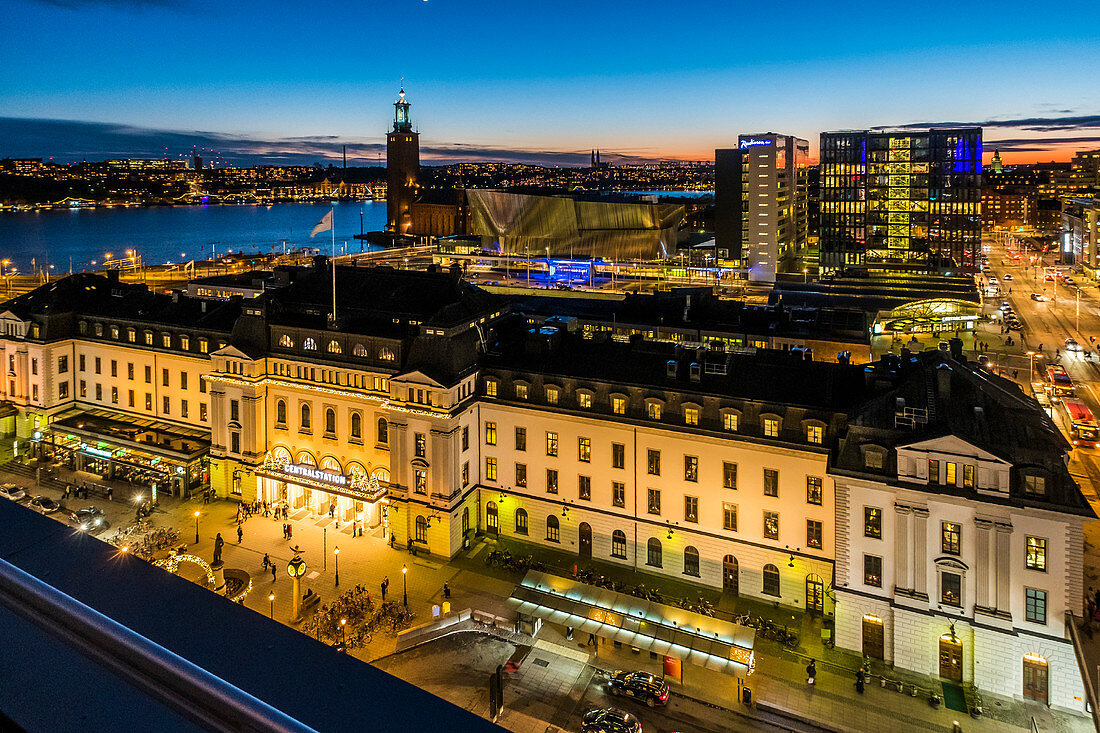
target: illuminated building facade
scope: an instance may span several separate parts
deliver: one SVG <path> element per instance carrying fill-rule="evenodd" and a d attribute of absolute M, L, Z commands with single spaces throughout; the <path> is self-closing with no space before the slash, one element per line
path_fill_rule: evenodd
<path fill-rule="evenodd" d="M 1092 189 L 1100 192 L 1100 149 L 1091 151 L 1084 151 L 1076 153 L 1071 164 L 1071 180 L 1076 189 Z"/>
<path fill-rule="evenodd" d="M 790 263 L 806 245 L 808 236 L 807 190 L 808 142 L 791 136 L 766 133 L 739 136 L 738 148 L 717 150 L 715 181 L 716 206 L 715 221 L 716 248 L 729 251 L 729 258 L 744 260 L 750 282 L 774 283 L 778 272 L 788 271 Z"/>
<path fill-rule="evenodd" d="M 412 222 L 411 209 L 416 192 L 420 166 L 419 151 L 419 133 L 413 130 L 409 112 L 410 106 L 405 99 L 405 92 L 401 88 L 398 101 L 394 103 L 395 115 L 393 128 L 387 135 L 387 230 L 399 234 L 407 233 Z"/>
<path fill-rule="evenodd" d="M 909 270 L 923 273 L 971 267 L 980 248 L 982 128 L 960 128 L 894 132 L 861 131 L 821 133 L 820 151 L 820 237 L 822 274 L 836 273 L 849 268 L 872 271 Z"/>

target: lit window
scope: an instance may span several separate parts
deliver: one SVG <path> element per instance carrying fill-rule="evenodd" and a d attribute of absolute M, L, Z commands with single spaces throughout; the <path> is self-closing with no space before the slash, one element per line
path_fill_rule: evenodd
<path fill-rule="evenodd" d="M 699 424 L 699 409 L 690 407 L 686 407 L 684 410 L 684 414 L 685 424 L 694 426 Z"/>
<path fill-rule="evenodd" d="M 1042 538 L 1028 536 L 1026 539 L 1026 557 L 1025 562 L 1026 568 L 1046 572 L 1046 564 L 1047 540 Z"/>
<path fill-rule="evenodd" d="M 737 464 L 730 462 L 723 462 L 723 484 L 724 488 L 737 490 Z"/>
<path fill-rule="evenodd" d="M 485 422 L 485 443 L 488 445 L 497 445 L 497 431 L 496 422 Z"/>
<path fill-rule="evenodd" d="M 811 476 L 807 476 L 807 503 L 820 506 L 823 502 L 823 481 L 821 477 Z"/>
<path fill-rule="evenodd" d="M 528 385 L 518 384 L 515 387 L 515 394 L 517 399 L 523 400 L 527 400 L 528 396 Z"/>
<path fill-rule="evenodd" d="M 485 391 L 485 395 L 489 397 L 495 397 L 497 394 L 497 389 L 498 385 L 495 380 L 486 379 L 484 383 Z"/>
<path fill-rule="evenodd" d="M 556 405 L 559 401 L 560 390 L 556 388 L 552 387 L 546 387 L 546 400 L 548 404 Z"/>
<path fill-rule="evenodd" d="M 815 444 L 820 444 L 823 442 L 824 428 L 820 426 L 811 425 L 807 427 L 807 442 Z"/>
<path fill-rule="evenodd" d="M 546 455 L 554 457 L 558 455 L 558 432 L 546 432 Z"/>
<path fill-rule="evenodd" d="M 698 457 L 685 455 L 684 458 L 684 480 L 691 482 L 698 482 L 698 475 L 699 461 Z"/>
<path fill-rule="evenodd" d="M 651 401 L 647 403 L 647 417 L 656 420 L 661 420 L 662 409 L 660 403 Z"/>
<path fill-rule="evenodd" d="M 878 556 L 868 555 L 864 554 L 864 584 L 868 586 L 877 587 L 881 587 L 882 583 L 882 558 Z"/>
<path fill-rule="evenodd" d="M 395 353 L 391 348 L 387 347 L 383 347 L 379 352 L 379 359 L 383 361 L 394 361 L 396 357 L 395 358 Z"/>
<path fill-rule="evenodd" d="M 614 414 L 625 414 L 626 408 L 626 400 L 623 398 L 615 397 L 611 399 L 612 410 Z"/>
<path fill-rule="evenodd" d="M 735 413 L 727 412 L 722 414 L 723 428 L 726 431 L 734 432 L 738 430 L 739 420 L 739 416 Z"/>
<path fill-rule="evenodd" d="M 779 540 L 779 512 L 765 511 L 763 514 L 764 518 L 763 528 L 764 538 L 772 540 Z"/>
<path fill-rule="evenodd" d="M 587 463 L 591 462 L 591 439 L 586 437 L 578 437 L 578 461 Z"/>
<path fill-rule="evenodd" d="M 586 409 L 591 408 L 592 404 L 592 394 L 587 392 L 579 392 L 578 395 L 578 403 L 580 407 Z"/>
<path fill-rule="evenodd" d="M 494 457 L 486 457 L 486 480 L 491 481 L 497 481 L 497 459 Z"/>
<path fill-rule="evenodd" d="M 765 418 L 763 421 L 764 436 L 769 437 L 778 437 L 779 433 L 779 420 L 772 418 Z"/>
<path fill-rule="evenodd" d="M 1028 495 L 1037 496 L 1045 496 L 1045 478 L 1040 476 L 1028 475 L 1025 478 L 1025 491 Z"/>
<path fill-rule="evenodd" d="M 882 533 L 882 509 L 871 507 L 864 507 L 864 536 L 870 538 L 877 539 L 881 539 Z"/>
<path fill-rule="evenodd" d="M 306 338 L 303 343 L 303 349 L 307 351 L 316 351 L 318 347 L 317 342 L 314 338 Z"/>
<path fill-rule="evenodd" d="M 950 522 L 941 522 L 941 549 L 943 553 L 957 555 L 961 554 L 961 524 Z"/>
<path fill-rule="evenodd" d="M 737 531 L 737 505 L 730 503 L 723 503 L 723 529 L 731 531 Z"/>

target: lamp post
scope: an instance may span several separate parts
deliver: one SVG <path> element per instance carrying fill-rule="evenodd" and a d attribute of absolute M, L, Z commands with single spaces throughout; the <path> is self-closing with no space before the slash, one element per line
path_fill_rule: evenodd
<path fill-rule="evenodd" d="M 347 621 L 346 618 L 340 620 L 341 642 L 342 644 L 346 644 L 346 623 Z"/>
<path fill-rule="evenodd" d="M 335 586 L 338 587 L 339 585 L 339 574 L 338 561 L 340 549 L 337 545 L 335 548 L 334 546 L 335 566 Z"/>
<path fill-rule="evenodd" d="M 1034 380 L 1034 363 L 1035 351 L 1028 351 L 1027 354 L 1030 360 L 1029 364 L 1030 368 L 1028 381 L 1030 382 Z"/>
<path fill-rule="evenodd" d="M 300 603 L 301 599 L 300 586 L 300 577 L 305 574 L 307 567 L 306 563 L 302 560 L 301 555 L 302 551 L 300 547 L 295 546 L 290 548 L 294 555 L 287 567 L 287 571 L 293 582 L 292 597 L 292 618 L 297 619 L 300 614 Z"/>
<path fill-rule="evenodd" d="M 270 603 L 270 608 L 269 617 L 273 619 L 273 612 L 275 596 L 273 593 L 270 593 L 268 599 Z"/>
<path fill-rule="evenodd" d="M 199 520 L 200 514 L 199 510 L 194 512 L 195 522 L 195 544 L 199 544 Z"/>
<path fill-rule="evenodd" d="M 408 605 L 407 590 L 407 574 L 408 570 L 407 566 L 403 565 L 402 569 L 403 585 L 403 604 L 407 610 Z"/>

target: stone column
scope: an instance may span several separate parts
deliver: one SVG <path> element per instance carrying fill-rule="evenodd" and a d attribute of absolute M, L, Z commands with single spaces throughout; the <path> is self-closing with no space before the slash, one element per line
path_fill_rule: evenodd
<path fill-rule="evenodd" d="M 996 608 L 1000 614 L 1010 618 L 1010 581 L 1011 569 L 1010 542 L 1013 529 L 1011 524 L 1001 523 L 995 523 L 996 547 Z"/>
<path fill-rule="evenodd" d="M 214 578 L 214 592 L 220 595 L 225 595 L 226 591 L 226 584 L 224 576 L 224 562 L 218 561 L 210 565 Z"/>
<path fill-rule="evenodd" d="M 895 520 L 895 590 L 911 590 L 913 586 L 910 572 L 909 533 L 909 527 L 911 512 L 911 507 L 895 504 L 896 515 Z"/>
<path fill-rule="evenodd" d="M 927 548 L 927 521 L 929 514 L 928 509 L 914 507 L 912 511 L 913 515 L 913 564 L 914 569 L 913 578 L 913 591 L 926 597 L 928 593 L 926 580 L 928 559 Z"/>
<path fill-rule="evenodd" d="M 988 520 L 975 518 L 976 538 L 975 566 L 973 576 L 973 580 L 975 587 L 975 601 L 977 606 L 983 608 L 990 608 L 990 589 L 992 572 L 990 566 L 990 532 L 993 526 L 992 522 Z"/>

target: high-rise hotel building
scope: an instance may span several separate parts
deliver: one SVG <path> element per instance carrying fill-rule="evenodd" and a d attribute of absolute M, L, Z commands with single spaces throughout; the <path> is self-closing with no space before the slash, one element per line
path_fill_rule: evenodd
<path fill-rule="evenodd" d="M 821 133 L 820 143 L 820 257 L 822 274 L 833 274 L 850 267 L 869 271 L 904 270 L 915 272 L 941 272 L 972 266 L 980 247 L 982 131 L 977 127 L 893 132 L 853 131 Z"/>
<path fill-rule="evenodd" d="M 778 272 L 789 270 L 791 260 L 806 246 L 808 231 L 807 206 L 807 189 L 808 141 L 790 136 L 766 133 L 739 136 L 738 149 L 716 149 L 716 245 L 731 257 L 742 260 L 751 282 L 774 283 Z"/>

